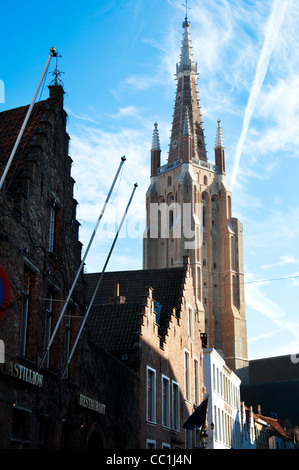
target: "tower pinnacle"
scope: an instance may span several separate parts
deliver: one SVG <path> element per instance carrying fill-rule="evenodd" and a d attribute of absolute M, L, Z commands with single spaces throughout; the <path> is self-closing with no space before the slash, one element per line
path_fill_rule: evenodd
<path fill-rule="evenodd" d="M 154 123 L 154 128 L 152 140 L 152 145 L 151 150 L 161 150 L 159 137 L 158 126 L 157 122 Z"/>
<path fill-rule="evenodd" d="M 216 133 L 215 149 L 214 147 L 215 153 L 215 163 L 218 168 L 218 170 L 220 174 L 224 174 L 225 172 L 225 149 L 223 139 L 220 119 L 218 119 L 218 125 Z"/>
<path fill-rule="evenodd" d="M 218 148 L 225 148 L 224 145 L 221 126 L 221 121 L 222 120 L 218 119 L 218 125 L 217 129 L 215 145 L 215 149 Z"/>

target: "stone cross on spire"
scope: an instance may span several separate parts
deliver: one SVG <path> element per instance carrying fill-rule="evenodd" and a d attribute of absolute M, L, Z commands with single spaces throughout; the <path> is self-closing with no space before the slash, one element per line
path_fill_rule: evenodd
<path fill-rule="evenodd" d="M 186 20 L 188 16 L 188 9 L 191 10 L 191 9 L 188 5 L 188 0 L 185 0 L 185 4 L 182 4 L 182 7 L 183 5 L 186 9 Z"/>

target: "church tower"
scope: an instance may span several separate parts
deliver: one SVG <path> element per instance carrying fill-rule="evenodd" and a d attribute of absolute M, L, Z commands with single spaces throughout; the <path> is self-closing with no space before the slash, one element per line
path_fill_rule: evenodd
<path fill-rule="evenodd" d="M 232 216 L 232 195 L 225 178 L 225 150 L 220 119 L 216 125 L 215 162 L 208 162 L 203 125 L 197 86 L 197 64 L 194 62 L 190 34 L 190 23 L 186 15 L 183 25 L 183 37 L 181 49 L 180 63 L 176 67 L 177 85 L 168 160 L 166 164 L 161 165 L 161 150 L 159 138 L 158 123 L 154 124 L 151 154 L 151 174 L 150 185 L 146 195 L 146 229 L 144 237 L 143 262 L 143 269 L 154 269 L 169 268 L 183 265 L 183 256 L 188 255 L 191 263 L 201 328 L 207 335 L 207 347 L 217 349 L 223 356 L 228 366 L 237 373 L 245 382 L 248 371 L 247 342 L 244 291 L 243 256 L 242 224 Z"/>

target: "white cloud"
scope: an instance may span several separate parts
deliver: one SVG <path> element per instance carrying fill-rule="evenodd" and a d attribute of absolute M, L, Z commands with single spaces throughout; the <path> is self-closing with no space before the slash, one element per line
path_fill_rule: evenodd
<path fill-rule="evenodd" d="M 96 123 L 96 121 L 92 118 L 90 116 L 79 114 L 77 114 L 70 110 L 69 108 L 65 107 L 66 112 L 71 115 L 75 118 L 80 120 L 87 121 L 94 123 Z"/>
<path fill-rule="evenodd" d="M 233 190 L 239 173 L 239 166 L 244 144 L 248 133 L 252 117 L 255 110 L 257 100 L 261 90 L 268 68 L 270 59 L 278 37 L 282 23 L 283 23 L 285 13 L 288 6 L 288 1 L 286 0 L 282 3 L 282 0 L 274 0 L 270 16 L 266 26 L 265 39 L 261 53 L 258 61 L 254 80 L 252 85 L 248 102 L 245 111 L 242 130 L 238 143 L 235 158 L 231 181 L 231 187 Z"/>
<path fill-rule="evenodd" d="M 261 266 L 262 269 L 265 270 L 271 269 L 275 267 L 280 266 L 291 264 L 295 264 L 299 263 L 299 260 L 297 260 L 291 255 L 288 255 L 284 256 L 280 256 L 280 260 L 282 260 L 275 263 Z"/>

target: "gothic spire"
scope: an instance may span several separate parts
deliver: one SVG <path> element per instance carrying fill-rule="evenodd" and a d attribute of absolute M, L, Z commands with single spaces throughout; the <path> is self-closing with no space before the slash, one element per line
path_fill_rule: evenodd
<path fill-rule="evenodd" d="M 183 22 L 183 26 L 184 30 L 182 43 L 181 50 L 180 63 L 177 67 L 177 74 L 181 72 L 182 73 L 186 72 L 193 73 L 197 74 L 197 65 L 194 61 L 193 57 L 192 46 L 189 29 L 191 25 L 186 15 L 185 21 Z"/>
<path fill-rule="evenodd" d="M 182 148 L 182 138 L 186 129 L 185 119 L 186 107 L 188 110 L 188 131 L 192 141 L 192 151 L 190 155 L 191 160 L 193 158 L 207 161 L 204 133 L 197 88 L 197 65 L 194 61 L 193 56 L 190 32 L 190 22 L 186 14 L 185 20 L 182 25 L 184 32 L 181 47 L 180 62 L 176 66 L 177 87 L 170 143 L 168 162 L 173 162 L 182 158 L 183 151 Z"/>

